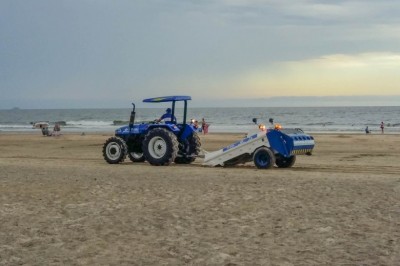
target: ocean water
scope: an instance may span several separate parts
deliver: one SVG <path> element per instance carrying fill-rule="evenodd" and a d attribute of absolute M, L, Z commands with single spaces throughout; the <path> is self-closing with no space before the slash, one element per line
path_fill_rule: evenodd
<path fill-rule="evenodd" d="M 294 107 L 224 108 L 189 108 L 187 119 L 195 119 L 199 121 L 203 118 L 210 124 L 209 132 L 226 132 L 237 133 L 246 132 L 254 128 L 253 118 L 269 126 L 268 119 L 273 118 L 275 123 L 279 123 L 285 128 L 300 128 L 309 133 L 347 133 L 363 133 L 366 126 L 374 133 L 379 133 L 381 120 L 386 124 L 385 133 L 400 133 L 400 106 L 382 107 L 372 106 L 374 107 Z M 0 131 L 7 132 L 34 132 L 39 130 L 32 128 L 32 123 L 42 121 L 50 122 L 50 128 L 56 122 L 63 121 L 62 131 L 71 132 L 112 132 L 119 127 L 128 124 L 131 108 L 118 109 L 34 109 L 30 110 L 22 109 L 0 110 Z M 136 117 L 135 122 L 143 122 L 152 121 L 163 114 L 165 108 L 136 108 Z M 177 108 L 176 113 L 178 121 L 183 121 L 183 109 Z"/>

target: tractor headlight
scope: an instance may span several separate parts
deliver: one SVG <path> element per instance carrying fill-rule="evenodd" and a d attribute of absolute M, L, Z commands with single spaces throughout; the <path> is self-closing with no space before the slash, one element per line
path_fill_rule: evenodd
<path fill-rule="evenodd" d="M 258 126 L 261 131 L 266 131 L 266 126 L 263 124 L 261 124 Z"/>
<path fill-rule="evenodd" d="M 274 129 L 277 130 L 281 130 L 282 128 L 283 127 L 279 124 L 275 124 Z"/>

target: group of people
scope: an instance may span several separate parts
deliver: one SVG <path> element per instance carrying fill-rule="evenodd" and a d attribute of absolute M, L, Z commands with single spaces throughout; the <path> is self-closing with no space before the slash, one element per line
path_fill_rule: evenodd
<path fill-rule="evenodd" d="M 58 136 L 62 133 L 60 133 L 61 129 L 60 125 L 57 123 L 56 122 L 53 128 L 53 132 L 50 132 L 48 128 L 48 126 L 44 125 L 40 125 L 40 126 L 42 133 L 43 136 Z"/>
<path fill-rule="evenodd" d="M 194 126 L 194 128 L 198 129 L 198 131 L 204 133 L 202 134 L 206 134 L 208 133 L 208 129 L 209 125 L 208 122 L 207 124 L 204 118 L 202 118 L 201 125 L 200 127 L 199 124 L 197 120 L 193 119 L 192 118 L 190 123 Z"/>
<path fill-rule="evenodd" d="M 381 133 L 382 134 L 384 134 L 384 130 L 385 126 L 384 122 L 382 121 L 380 125 Z M 371 132 L 369 129 L 368 125 L 365 129 L 365 133 L 368 134 L 372 133 Z"/>

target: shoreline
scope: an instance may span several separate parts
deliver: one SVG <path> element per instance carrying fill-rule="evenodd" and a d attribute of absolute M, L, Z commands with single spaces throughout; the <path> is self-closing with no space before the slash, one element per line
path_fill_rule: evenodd
<path fill-rule="evenodd" d="M 319 131 L 315 132 L 311 131 L 304 131 L 304 133 L 311 135 L 367 135 L 365 136 L 374 135 L 400 135 L 400 131 L 398 132 L 387 132 L 383 133 L 377 132 L 376 133 L 372 132 L 368 134 L 364 132 L 346 131 L 329 131 L 323 132 Z M 100 135 L 109 134 L 114 135 L 114 131 L 105 131 L 101 130 L 97 131 L 75 131 L 61 130 L 61 134 L 72 135 L 80 135 L 83 133 L 86 135 Z M 13 134 L 38 135 L 36 134 L 41 135 L 40 130 L 34 131 L 4 131 L 0 130 L 0 134 L 4 135 Z M 205 135 L 229 135 L 246 134 L 249 132 L 210 132 Z M 205 136 L 202 133 L 198 132 L 198 136 L 199 135 Z"/>

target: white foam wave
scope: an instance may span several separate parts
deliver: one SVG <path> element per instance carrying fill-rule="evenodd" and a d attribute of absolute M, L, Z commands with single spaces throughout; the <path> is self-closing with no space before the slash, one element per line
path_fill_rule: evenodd
<path fill-rule="evenodd" d="M 66 123 L 65 127 L 80 127 L 84 128 L 97 127 L 104 127 L 113 126 L 113 122 L 111 121 L 101 121 L 83 120 L 78 120 L 76 121 L 66 121 Z"/>

